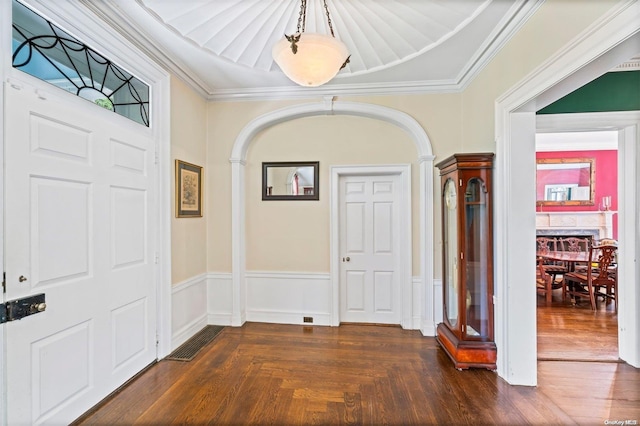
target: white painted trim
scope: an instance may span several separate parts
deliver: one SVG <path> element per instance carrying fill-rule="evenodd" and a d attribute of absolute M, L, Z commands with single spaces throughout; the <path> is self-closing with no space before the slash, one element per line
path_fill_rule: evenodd
<path fill-rule="evenodd" d="M 495 113 L 496 156 L 495 175 L 495 221 L 502 226 L 494 227 L 495 238 L 496 316 L 496 342 L 498 349 L 498 374 L 511 384 L 533 385 L 537 383 L 537 360 L 530 355 L 536 353 L 535 307 L 523 309 L 521 301 L 535 299 L 533 287 L 517 286 L 524 276 L 535 277 L 534 265 L 527 260 L 533 256 L 535 231 L 523 230 L 522 221 L 533 224 L 535 217 L 533 206 L 535 195 L 535 186 L 525 183 L 535 181 L 535 162 L 522 153 L 534 153 L 535 111 L 551 103 L 637 53 L 637 34 L 640 29 L 640 2 L 627 1 L 619 4 L 584 32 L 496 100 Z M 516 252 L 509 249 L 517 246 L 523 249 Z M 515 189 L 521 181 L 525 184 Z M 522 243 L 530 240 L 531 244 Z"/>
<path fill-rule="evenodd" d="M 313 317 L 313 325 L 330 325 L 330 277 L 329 273 L 304 272 L 252 271 L 245 274 L 247 285 L 247 306 L 246 313 L 247 321 L 293 324 L 304 325 L 303 317 Z"/>
<path fill-rule="evenodd" d="M 465 66 L 458 77 L 458 91 L 464 91 L 480 72 L 492 61 L 495 56 L 504 46 L 522 27 L 535 13 L 545 0 L 518 0 L 513 2 L 512 9 L 518 11 L 514 13 L 508 12 L 501 22 L 495 26 L 495 30 L 486 40 Z"/>
<path fill-rule="evenodd" d="M 230 161 L 232 166 L 232 255 L 233 293 L 233 325 L 242 325 L 246 319 L 246 299 L 245 260 L 246 252 L 245 229 L 245 164 L 247 151 L 257 134 L 270 127 L 283 122 L 305 117 L 321 115 L 354 115 L 384 121 L 399 127 L 408 133 L 416 146 L 420 171 L 419 207 L 420 225 L 420 275 L 425 290 L 422 294 L 429 295 L 433 293 L 433 247 L 434 243 L 433 228 L 433 164 L 434 158 L 430 140 L 425 131 L 415 119 L 403 112 L 390 108 L 372 104 L 348 102 L 336 102 L 329 96 L 323 102 L 295 105 L 270 112 L 254 119 L 241 130 L 234 144 Z M 433 321 L 433 306 L 425 299 L 422 321 L 423 325 Z M 430 335 L 428 328 L 423 328 L 423 334 Z"/>
<path fill-rule="evenodd" d="M 213 325 L 232 326 L 232 283 L 233 281 L 231 273 L 207 273 L 207 323 Z"/>
<path fill-rule="evenodd" d="M 536 138 L 536 152 L 583 151 L 618 150 L 618 136 L 617 131 L 608 130 L 604 131 L 591 131 L 568 132 L 564 131 L 556 132 L 542 132 L 537 129 Z M 553 120 L 542 120 L 539 118 L 547 115 L 537 115 L 537 123 Z"/>
<path fill-rule="evenodd" d="M 413 328 L 412 323 L 413 300 L 412 275 L 412 242 L 411 173 L 411 167 L 409 163 L 404 165 L 372 165 L 330 166 L 330 271 L 332 292 L 331 325 L 338 326 L 340 322 L 340 235 L 339 223 L 340 200 L 339 182 L 341 177 L 348 176 L 396 175 L 400 177 L 399 200 L 399 242 L 400 252 L 398 276 L 399 275 L 401 303 L 401 327 L 408 329 Z"/>
<path fill-rule="evenodd" d="M 172 342 L 171 347 L 173 351 L 207 325 L 206 294 L 207 296 L 207 274 L 200 274 L 173 286 L 171 290 L 172 300 L 172 306 L 181 311 L 182 315 L 190 315 L 190 318 L 183 324 L 173 324 L 172 330 Z M 194 312 L 194 308 L 200 304 L 202 307 L 201 312 Z M 174 322 L 178 317 L 173 315 Z"/>
<path fill-rule="evenodd" d="M 568 114 L 559 114 L 549 117 L 543 115 L 537 116 L 537 128 L 542 131 L 580 131 L 586 129 L 604 129 L 618 132 L 618 209 L 619 271 L 618 327 L 619 357 L 635 367 L 640 367 L 640 344 L 638 320 L 640 316 L 640 291 L 635 284 L 640 280 L 640 264 L 637 260 L 640 253 L 640 200 L 637 190 L 640 186 L 640 151 L 637 147 L 640 136 L 640 111 L 626 111 L 622 112 L 611 112 Z"/>
<path fill-rule="evenodd" d="M 5 149 L 4 138 L 5 131 L 4 128 L 5 107 L 4 102 L 5 82 L 11 67 L 11 54 L 3 54 L 11 51 L 11 37 L 12 25 L 11 12 L 12 6 L 11 2 L 5 1 L 0 3 L 0 52 L 4 52 L 0 56 L 0 157 L 0 164 L 4 164 L 4 153 Z M 7 389 L 6 370 L 7 366 L 6 353 L 6 340 L 5 329 L 6 325 L 0 325 L 0 425 L 7 425 L 8 421 L 7 412 Z M 3 224 L 0 228 L 0 260 L 2 263 L 2 271 L 6 270 L 4 262 L 4 197 L 5 174 L 3 165 L 2 173 L 0 173 L 0 224 Z M 6 295 L 0 294 L 0 302 L 6 302 Z"/>
<path fill-rule="evenodd" d="M 298 280 L 320 280 L 325 281 L 330 279 L 330 273 L 302 272 L 274 271 L 252 271 L 250 272 L 246 272 L 245 277 L 248 278 L 258 278 Z"/>

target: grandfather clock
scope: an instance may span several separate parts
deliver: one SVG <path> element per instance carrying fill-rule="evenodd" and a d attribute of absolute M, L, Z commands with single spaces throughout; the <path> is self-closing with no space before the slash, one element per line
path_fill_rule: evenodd
<path fill-rule="evenodd" d="M 466 369 L 476 367 L 495 370 L 497 350 L 494 340 L 493 307 L 493 255 L 492 232 L 492 181 L 493 153 L 464 154 L 452 155 L 435 166 L 440 168 L 442 205 L 443 277 L 443 322 L 437 326 L 437 340 L 452 360 L 457 369 Z"/>

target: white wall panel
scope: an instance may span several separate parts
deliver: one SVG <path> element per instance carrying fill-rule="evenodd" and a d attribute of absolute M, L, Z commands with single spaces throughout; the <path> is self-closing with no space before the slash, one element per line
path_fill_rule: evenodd
<path fill-rule="evenodd" d="M 308 316 L 314 318 L 313 325 L 330 325 L 330 301 L 331 291 L 329 275 L 324 273 L 267 272 L 247 272 L 246 276 L 247 284 L 247 321 L 254 321 L 293 324 L 303 324 L 303 317 Z"/>
<path fill-rule="evenodd" d="M 175 349 L 207 325 L 207 284 L 206 275 L 202 274 L 173 286 L 172 291 L 172 349 Z"/>
<path fill-rule="evenodd" d="M 207 302 L 208 324 L 219 325 L 231 325 L 232 314 L 233 310 L 233 299 L 232 276 L 230 273 L 212 273 L 207 275 Z"/>

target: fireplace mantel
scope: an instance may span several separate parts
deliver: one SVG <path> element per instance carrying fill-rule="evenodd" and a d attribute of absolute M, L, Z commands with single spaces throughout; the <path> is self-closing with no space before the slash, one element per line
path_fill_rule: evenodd
<path fill-rule="evenodd" d="M 613 223 L 612 218 L 616 211 L 583 211 L 579 212 L 536 212 L 536 230 L 544 230 L 546 235 L 554 235 L 555 230 L 557 235 L 565 235 L 572 232 L 577 233 L 587 231 L 591 231 L 598 239 L 607 238 L 612 238 L 613 232 Z"/>

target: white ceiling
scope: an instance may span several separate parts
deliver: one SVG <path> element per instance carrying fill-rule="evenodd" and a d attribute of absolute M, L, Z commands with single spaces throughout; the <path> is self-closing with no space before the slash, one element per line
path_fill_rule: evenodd
<path fill-rule="evenodd" d="M 540 0 L 327 0 L 336 37 L 346 44 L 351 55 L 350 63 L 328 84 L 315 88 L 299 87 L 287 79 L 271 58 L 271 48 L 283 35 L 295 33 L 301 0 L 80 0 L 83 4 L 97 13 L 132 42 L 182 79 L 208 99 L 255 99 L 325 95 L 443 92 L 461 91 L 492 56 L 540 5 Z M 321 0 L 308 0 L 306 31 L 329 33 Z"/>

